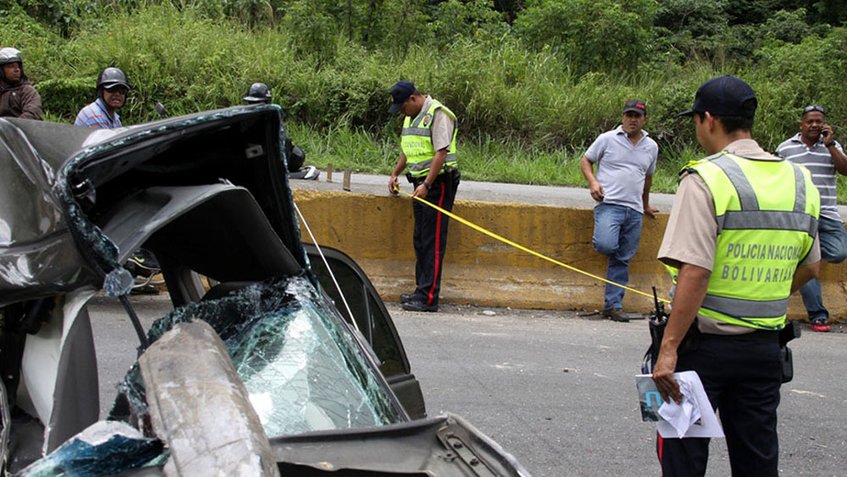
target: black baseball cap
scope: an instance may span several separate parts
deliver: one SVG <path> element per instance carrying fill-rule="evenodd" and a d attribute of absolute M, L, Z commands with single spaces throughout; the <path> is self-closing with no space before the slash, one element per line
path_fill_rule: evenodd
<path fill-rule="evenodd" d="M 642 115 L 646 115 L 647 113 L 646 105 L 644 101 L 637 99 L 633 99 L 626 102 L 623 111 L 624 114 L 629 112 L 633 112 L 638 113 Z"/>
<path fill-rule="evenodd" d="M 756 96 L 750 85 L 739 78 L 729 75 L 713 78 L 703 83 L 697 90 L 692 108 L 678 114 L 677 116 L 691 116 L 696 112 L 703 113 L 708 112 L 716 116 L 732 117 L 753 118 L 758 104 Z"/>
<path fill-rule="evenodd" d="M 414 84 L 412 82 L 404 81 L 397 81 L 392 87 L 390 91 L 393 101 L 389 109 L 389 113 L 397 113 L 402 105 L 411 95 L 417 91 Z"/>

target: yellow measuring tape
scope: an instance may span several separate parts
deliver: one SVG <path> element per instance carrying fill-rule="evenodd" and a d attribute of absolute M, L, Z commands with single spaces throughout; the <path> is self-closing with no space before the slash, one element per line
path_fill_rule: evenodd
<path fill-rule="evenodd" d="M 618 283 L 582 270 L 542 254 L 510 240 L 469 221 L 419 197 L 414 196 L 408 192 L 402 191 L 396 187 L 395 190 L 436 210 L 461 223 L 477 231 L 520 250 L 547 261 L 570 270 L 611 285 L 617 286 L 625 290 L 653 299 L 653 295 Z M 668 299 L 658 298 L 660 302 L 671 303 Z"/>

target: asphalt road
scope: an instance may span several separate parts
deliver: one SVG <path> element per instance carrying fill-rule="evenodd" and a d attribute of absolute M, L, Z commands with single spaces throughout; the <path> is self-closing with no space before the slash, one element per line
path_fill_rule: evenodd
<path fill-rule="evenodd" d="M 536 476 L 659 476 L 654 450 L 654 425 L 641 422 L 633 380 L 648 342 L 646 322 L 615 323 L 572 313 L 445 306 L 436 314 L 409 313 L 389 305 L 414 370 L 423 388 L 430 416 L 447 411 L 463 416 L 513 454 Z M 791 345 L 795 354 L 795 380 L 783 387 L 780 410 L 781 474 L 788 476 L 843 476 L 847 467 L 847 416 L 847 386 L 843 364 L 847 362 L 847 335 L 839 325 L 832 334 L 806 333 Z M 101 405 L 105 413 L 117 381 L 134 359 L 137 343 L 131 325 L 116 302 L 97 298 L 91 308 L 101 375 Z M 146 326 L 170 309 L 169 302 L 157 297 L 132 297 Z M 714 440 L 708 476 L 730 475 L 722 440 Z"/>
<path fill-rule="evenodd" d="M 430 414 L 447 410 L 464 416 L 510 451 L 536 476 L 639 476 L 660 475 L 655 455 L 654 425 L 641 422 L 633 376 L 639 372 L 641 359 L 649 341 L 646 321 L 619 323 L 577 316 L 574 312 L 561 312 L 445 307 L 437 314 L 407 313 L 392 305 L 392 313 L 425 396 Z M 795 355 L 795 380 L 783 386 L 779 429 L 781 437 L 781 474 L 788 476 L 844 476 L 847 463 L 847 417 L 843 410 L 847 401 L 847 386 L 842 369 L 847 355 L 847 337 L 839 327 L 834 334 L 806 333 L 791 345 Z M 713 440 L 708 476 L 728 476 L 730 472 L 723 440 Z"/>

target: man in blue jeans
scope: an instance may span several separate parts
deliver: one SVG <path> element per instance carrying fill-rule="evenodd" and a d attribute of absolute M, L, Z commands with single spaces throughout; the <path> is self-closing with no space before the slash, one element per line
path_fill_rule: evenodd
<path fill-rule="evenodd" d="M 628 266 L 640 243 L 643 213 L 653 217 L 659 211 L 649 205 L 649 194 L 658 154 L 658 146 L 643 129 L 647 116 L 646 104 L 640 100 L 634 99 L 626 102 L 623 111 L 622 124 L 615 129 L 601 134 L 587 150 L 580 163 L 581 170 L 588 183 L 591 197 L 595 200 L 593 246 L 600 253 L 608 256 L 607 280 L 623 285 L 628 284 Z M 622 309 L 624 289 L 616 285 L 606 284 L 604 298 L 603 316 L 614 321 L 624 322 L 629 321 Z M 597 167 L 596 176 L 594 170 L 595 163 Z"/>
<path fill-rule="evenodd" d="M 837 208 L 836 174 L 847 175 L 847 159 L 841 145 L 835 140 L 834 130 L 825 120 L 825 109 L 818 105 L 810 105 L 804 108 L 800 122 L 800 132 L 778 146 L 776 153 L 779 157 L 804 166 L 812 173 L 812 181 L 819 191 L 821 206 L 818 228 L 822 261 L 839 264 L 847 258 L 847 234 Z M 830 332 L 828 312 L 823 303 L 820 282 L 816 279 L 812 279 L 799 289 L 808 314 L 810 330 L 821 332 Z"/>

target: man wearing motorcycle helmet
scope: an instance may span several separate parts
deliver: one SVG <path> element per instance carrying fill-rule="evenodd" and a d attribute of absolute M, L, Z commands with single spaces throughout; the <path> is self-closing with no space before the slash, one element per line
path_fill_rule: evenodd
<path fill-rule="evenodd" d="M 123 127 L 118 112 L 124 106 L 128 92 L 132 87 L 128 80 L 126 75 L 121 69 L 114 67 L 109 67 L 101 71 L 97 80 L 97 99 L 80 110 L 73 125 L 99 129 L 109 129 Z"/>
<path fill-rule="evenodd" d="M 5 47 L 0 50 L 0 117 L 15 117 L 40 120 L 42 111 L 40 96 L 26 76 L 24 70 L 21 52 L 15 48 Z"/>

